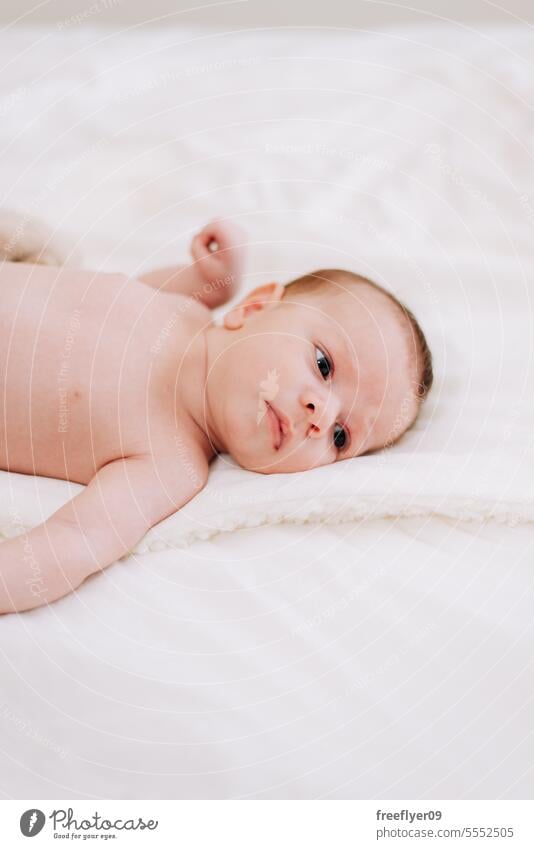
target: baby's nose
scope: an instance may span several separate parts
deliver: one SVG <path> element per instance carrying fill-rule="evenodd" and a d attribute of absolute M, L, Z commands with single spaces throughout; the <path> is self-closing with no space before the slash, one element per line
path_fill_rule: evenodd
<path fill-rule="evenodd" d="M 332 426 L 333 413 L 328 401 L 321 402 L 316 400 L 306 402 L 306 406 L 308 413 L 308 421 L 309 425 L 307 435 L 312 438 L 321 438 Z"/>

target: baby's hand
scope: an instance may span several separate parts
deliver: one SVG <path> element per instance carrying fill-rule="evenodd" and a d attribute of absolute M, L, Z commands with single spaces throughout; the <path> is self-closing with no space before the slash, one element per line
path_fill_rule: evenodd
<path fill-rule="evenodd" d="M 224 301 L 232 297 L 239 290 L 246 252 L 246 237 L 244 231 L 234 223 L 216 219 L 207 225 L 193 238 L 191 246 L 191 254 L 200 273 L 207 283 L 211 283 L 224 290 Z"/>

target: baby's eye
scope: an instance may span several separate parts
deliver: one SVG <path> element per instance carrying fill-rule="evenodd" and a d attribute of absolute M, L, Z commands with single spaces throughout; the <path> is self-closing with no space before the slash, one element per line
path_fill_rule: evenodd
<path fill-rule="evenodd" d="M 320 372 L 325 380 L 329 377 L 332 367 L 330 362 L 328 358 L 321 349 L 315 346 L 315 352 L 317 364 Z"/>
<path fill-rule="evenodd" d="M 334 428 L 334 434 L 333 441 L 336 448 L 339 449 L 343 448 L 345 445 L 347 437 L 345 429 L 340 425 L 336 424 Z"/>

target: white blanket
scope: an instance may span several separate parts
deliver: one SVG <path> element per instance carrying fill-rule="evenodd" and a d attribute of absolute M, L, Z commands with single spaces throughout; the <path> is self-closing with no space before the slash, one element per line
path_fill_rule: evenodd
<path fill-rule="evenodd" d="M 532 343 L 532 292 L 522 279 L 511 276 L 512 262 L 492 259 L 492 274 L 501 283 L 496 296 L 486 277 L 486 270 L 464 262 L 454 277 L 434 259 L 427 262 L 426 277 L 436 298 L 435 313 L 427 312 L 436 360 L 436 385 L 418 423 L 399 444 L 380 453 L 297 474 L 264 476 L 242 470 L 227 456 L 220 456 L 212 466 L 208 485 L 192 502 L 150 531 L 134 550 L 138 553 L 168 547 L 182 547 L 220 532 L 285 522 L 297 523 L 312 522 L 335 523 L 368 517 L 380 518 L 436 514 L 458 519 L 488 519 L 515 524 L 534 521 L 534 441 L 531 430 L 534 419 L 534 361 Z M 0 474 L 0 532 L 7 537 L 39 523 L 82 488 L 65 482 L 4 473 Z M 407 282 L 401 271 L 391 271 L 385 279 L 392 283 Z"/>
<path fill-rule="evenodd" d="M 37 213 L 78 241 L 87 266 L 130 272 L 184 259 L 190 234 L 212 215 L 231 215 L 250 231 L 253 246 L 246 286 L 335 263 L 375 276 L 407 300 L 429 332 L 436 360 L 437 384 L 417 428 L 390 452 L 301 475 L 261 478 L 235 469 L 226 456 L 216 462 L 207 488 L 197 500 L 145 537 L 138 556 L 125 558 L 55 605 L 1 620 L 0 766 L 3 795 L 20 799 L 95 798 L 531 798 L 534 791 L 532 716 L 533 533 L 531 476 L 534 218 L 532 33 L 526 28 L 474 30 L 468 26 L 374 33 L 293 29 L 225 34 L 171 28 L 114 34 L 70 27 L 0 32 L 0 166 L 1 204 Z M 37 523 L 80 489 L 65 482 L 3 474 L 1 478 L 2 530 L 9 533 Z M 227 526 L 291 518 L 319 520 L 305 527 L 291 523 L 240 530 L 192 543 L 196 536 Z M 387 515 L 388 510 L 425 515 L 321 525 L 354 515 Z M 505 519 L 518 527 L 450 518 L 446 515 Z"/>
<path fill-rule="evenodd" d="M 533 446 L 534 368 L 532 351 L 534 179 L 527 144 L 534 131 L 534 114 L 523 105 L 530 91 L 526 57 L 533 41 L 528 29 L 490 31 L 475 43 L 461 30 L 442 28 L 438 47 L 431 30 L 390 33 L 381 38 L 334 31 L 323 37 L 295 31 L 219 35 L 203 31 L 113 34 L 73 30 L 17 32 L 3 42 L 3 60 L 10 65 L 9 88 L 3 76 L 0 175 L 5 204 L 46 218 L 61 233 L 67 226 L 87 265 L 133 273 L 160 263 L 183 260 L 190 234 L 211 215 L 233 216 L 249 231 L 253 249 L 246 287 L 275 276 L 282 280 L 323 265 L 341 265 L 371 275 L 407 301 L 426 329 L 435 358 L 436 385 L 415 430 L 388 452 L 297 475 L 261 476 L 237 469 L 228 456 L 216 460 L 207 488 L 188 506 L 149 533 L 135 551 L 188 544 L 222 530 L 282 522 L 338 522 L 356 518 L 438 514 L 459 518 L 489 518 L 514 523 L 534 520 Z M 2 473 L 0 529 L 5 536 L 39 523 L 79 489 L 49 480 L 33 481 Z M 39 39 L 39 46 L 16 58 Z M 35 149 L 36 136 L 47 141 Z"/>
<path fill-rule="evenodd" d="M 532 673 L 533 548 L 530 527 L 482 526 L 426 517 L 332 526 L 285 525 L 223 534 L 179 552 L 168 550 L 122 561 L 86 583 L 78 593 L 28 615 L 1 618 L 0 767 L 6 795 L 20 799 L 230 798 L 531 799 L 533 794 Z"/>

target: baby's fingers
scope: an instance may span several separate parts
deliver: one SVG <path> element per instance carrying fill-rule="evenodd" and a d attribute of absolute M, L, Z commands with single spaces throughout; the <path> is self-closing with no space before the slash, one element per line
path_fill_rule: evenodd
<path fill-rule="evenodd" d="M 191 247 L 191 253 L 203 276 L 209 279 L 214 277 L 231 275 L 234 279 L 237 287 L 242 273 L 245 256 L 245 233 L 239 226 L 232 223 L 216 219 L 205 226 L 193 239 Z"/>
<path fill-rule="evenodd" d="M 234 248 L 244 248 L 246 241 L 246 235 L 244 230 L 238 225 L 233 222 L 216 219 L 208 224 L 204 230 L 211 239 L 217 243 L 220 250 L 230 250 Z"/>
<path fill-rule="evenodd" d="M 191 247 L 191 253 L 197 268 L 204 279 L 211 280 L 224 275 L 226 271 L 226 264 L 224 260 L 224 254 L 222 255 L 216 251 L 210 249 L 210 245 L 213 245 L 213 238 L 208 234 L 203 231 L 194 237 Z"/>
<path fill-rule="evenodd" d="M 199 261 L 203 258 L 211 254 L 209 247 L 211 241 L 212 241 L 211 237 L 206 237 L 203 230 L 193 238 L 191 245 L 191 253 L 195 261 Z"/>
<path fill-rule="evenodd" d="M 232 222 L 224 221 L 217 219 L 205 226 L 199 235 L 207 249 L 211 251 L 218 250 L 235 253 L 239 253 L 243 251 L 246 240 L 246 235 L 242 228 Z"/>

